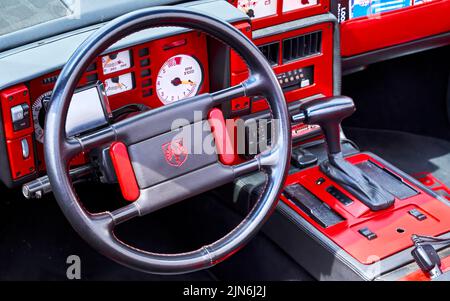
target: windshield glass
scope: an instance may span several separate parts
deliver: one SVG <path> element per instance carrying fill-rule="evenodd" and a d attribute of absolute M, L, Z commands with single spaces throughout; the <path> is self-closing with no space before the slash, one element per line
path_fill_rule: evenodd
<path fill-rule="evenodd" d="M 0 35 L 6 34 L 52 20 L 60 18 L 71 14 L 71 11 L 64 0 L 0 0 Z"/>

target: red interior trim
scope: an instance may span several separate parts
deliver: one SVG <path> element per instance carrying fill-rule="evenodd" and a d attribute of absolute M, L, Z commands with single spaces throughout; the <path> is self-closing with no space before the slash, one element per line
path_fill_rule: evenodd
<path fill-rule="evenodd" d="M 133 169 L 131 163 L 128 153 L 127 148 L 125 144 L 121 142 L 115 142 L 110 146 L 110 150 L 109 150 L 112 161 L 117 177 L 123 196 L 127 201 L 134 201 L 138 199 L 140 192 Z"/>
<path fill-rule="evenodd" d="M 311 16 L 325 13 L 329 11 L 330 0 L 319 0 L 317 4 L 301 8 L 291 11 L 287 12 L 283 12 L 282 5 L 283 7 L 283 0 L 271 0 L 273 1 L 277 1 L 277 10 L 276 14 L 259 19 L 255 19 L 251 20 L 254 29 L 258 29 L 279 24 Z M 237 6 L 239 0 L 232 0 L 233 4 Z"/>
<path fill-rule="evenodd" d="M 431 173 L 423 172 L 424 173 L 419 173 L 415 175 L 414 175 L 420 182 L 445 198 L 450 201 L 450 188 L 449 188 L 442 182 L 432 175 Z"/>
<path fill-rule="evenodd" d="M 35 172 L 36 171 L 34 151 L 34 145 L 32 137 L 34 129 L 32 118 L 31 109 L 30 96 L 28 88 L 25 85 L 21 84 L 5 90 L 0 93 L 1 110 L 4 130 L 4 134 L 6 139 L 7 154 L 9 161 L 11 175 L 11 179 L 15 180 Z M 21 130 L 15 131 L 13 126 L 11 112 L 12 107 L 23 104 L 27 104 L 29 107 L 29 127 L 25 128 Z M 26 140 L 29 148 L 29 156 L 25 159 L 22 154 L 22 140 Z"/>
<path fill-rule="evenodd" d="M 444 0 L 442 1 L 436 1 L 406 8 L 377 15 L 345 21 L 341 25 L 341 53 L 343 57 L 347 57 L 419 39 L 450 31 L 450 1 Z"/>
<path fill-rule="evenodd" d="M 423 191 L 410 182 L 404 179 L 405 182 L 420 193 L 404 200 L 396 199 L 393 206 L 384 210 L 373 212 L 366 206 L 324 175 L 317 166 L 288 176 L 286 185 L 299 183 L 342 216 L 346 220 L 327 228 L 323 228 L 285 197 L 281 195 L 281 200 L 297 212 L 321 232 L 360 262 L 364 264 L 370 264 L 376 261 L 387 257 L 412 246 L 411 235 L 417 234 L 437 236 L 450 231 L 450 220 L 446 217 L 450 216 L 450 208 L 441 202 Z M 353 200 L 351 205 L 345 206 L 327 192 L 326 188 L 332 184 Z M 350 163 L 357 164 L 368 160 L 384 168 L 381 163 L 366 154 L 357 154 L 347 159 Z M 377 234 L 377 238 L 369 241 L 357 231 L 367 226 L 372 231 Z M 412 209 L 416 209 L 427 215 L 427 219 L 420 222 L 407 212 Z M 324 178 L 325 182 L 319 186 L 316 182 L 320 178 Z M 396 229 L 404 229 L 400 234 Z"/>

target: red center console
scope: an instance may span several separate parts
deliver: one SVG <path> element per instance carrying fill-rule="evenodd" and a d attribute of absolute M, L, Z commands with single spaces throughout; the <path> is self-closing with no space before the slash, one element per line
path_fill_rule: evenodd
<path fill-rule="evenodd" d="M 448 201 L 377 156 L 367 153 L 360 153 L 354 146 L 349 147 L 342 143 L 341 122 L 355 111 L 354 102 L 344 95 L 311 100 L 303 103 L 292 117 L 292 121 L 320 125 L 324 135 L 324 143 L 318 141 L 314 147 L 305 145 L 293 149 L 292 154 L 292 161 L 298 169 L 292 169 L 287 179 L 278 209 L 268 226 L 266 231 L 270 237 L 314 276 L 319 279 L 342 280 L 372 280 L 382 277 L 388 273 L 400 269 L 416 260 L 423 270 L 435 278 L 442 275 L 440 268 L 441 262 L 434 245 L 448 246 L 450 231 L 450 207 Z M 398 274 L 398 279 L 407 275 Z"/>
<path fill-rule="evenodd" d="M 395 198 L 394 205 L 387 209 L 374 212 L 330 179 L 316 166 L 290 175 L 286 183 L 286 189 L 281 197 L 282 201 L 332 241 L 362 264 L 371 264 L 412 246 L 411 234 L 438 236 L 450 231 L 450 222 L 447 217 L 450 216 L 450 207 L 412 182 L 386 167 L 382 160 L 370 154 L 362 153 L 347 158 L 349 162 L 364 170 L 379 181 Z M 296 191 L 290 192 L 295 185 L 299 185 L 304 189 L 296 195 Z M 316 201 L 305 200 L 311 198 Z"/>
<path fill-rule="evenodd" d="M 368 153 L 361 153 L 356 150 L 348 151 L 349 147 L 345 146 L 346 160 L 376 180 L 382 187 L 395 196 L 394 204 L 386 209 L 373 211 L 338 184 L 325 175 L 317 164 L 303 170 L 292 167 L 278 205 L 277 209 L 264 228 L 265 233 L 297 262 L 316 278 L 322 280 L 430 280 L 430 276 L 421 271 L 411 255 L 414 245 L 411 235 L 425 235 L 448 239 L 450 235 L 450 223 L 447 218 L 450 214 L 450 207 L 447 201 L 416 180 L 375 155 Z M 450 249 L 444 245 L 436 249 L 442 260 L 441 268 L 444 273 L 448 269 L 448 258 L 450 254 Z M 319 158 L 319 162 L 325 160 L 324 144 L 317 144 L 313 147 L 304 147 Z"/>

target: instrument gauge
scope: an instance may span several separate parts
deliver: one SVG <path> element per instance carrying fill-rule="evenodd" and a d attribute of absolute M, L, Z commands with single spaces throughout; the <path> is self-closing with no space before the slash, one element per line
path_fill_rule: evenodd
<path fill-rule="evenodd" d="M 111 78 L 105 80 L 104 85 L 105 83 L 105 89 L 107 96 L 109 96 L 121 93 L 127 91 L 132 90 L 134 87 L 133 81 L 134 82 L 132 73 L 128 73 L 126 74 Z"/>
<path fill-rule="evenodd" d="M 131 67 L 131 57 L 130 52 L 131 51 L 127 50 L 126 51 L 122 51 L 117 53 L 107 55 L 102 57 L 102 60 L 103 74 L 109 74 L 118 71 L 126 69 Z"/>
<path fill-rule="evenodd" d="M 193 96 L 197 95 L 203 79 L 203 73 L 199 62 L 192 56 L 181 54 L 182 55 L 177 55 L 170 58 L 163 64 L 158 73 L 156 84 L 156 91 L 159 99 L 163 104 L 167 104 Z"/>
<path fill-rule="evenodd" d="M 261 18 L 273 15 L 275 15 L 277 11 L 277 0 L 238 0 L 238 9 L 246 13 L 250 18 L 255 19 Z"/>

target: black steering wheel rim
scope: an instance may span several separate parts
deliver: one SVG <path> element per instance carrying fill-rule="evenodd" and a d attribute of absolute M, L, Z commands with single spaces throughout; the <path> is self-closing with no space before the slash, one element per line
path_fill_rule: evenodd
<path fill-rule="evenodd" d="M 122 264 L 145 272 L 167 274 L 190 272 L 210 267 L 223 260 L 239 249 L 258 231 L 275 207 L 287 173 L 289 164 L 291 142 L 289 116 L 283 93 L 269 64 L 256 46 L 239 31 L 229 24 L 219 19 L 185 8 L 160 7 L 139 10 L 114 19 L 98 30 L 82 43 L 66 64 L 59 76 L 53 92 L 51 103 L 46 118 L 44 147 L 47 170 L 55 197 L 64 214 L 76 231 L 92 246 L 106 256 Z M 69 142 L 65 132 L 65 120 L 72 95 L 84 71 L 94 59 L 115 42 L 135 32 L 152 27 L 177 26 L 198 30 L 218 39 L 232 48 L 244 59 L 250 69 L 250 77 L 242 86 L 245 94 L 254 90 L 267 98 L 276 126 L 276 136 L 269 151 L 257 157 L 257 165 L 266 171 L 268 177 L 264 191 L 251 211 L 238 226 L 225 236 L 214 243 L 191 252 L 175 254 L 157 254 L 137 249 L 122 242 L 115 237 L 113 230 L 117 219 L 109 212 L 91 214 L 84 209 L 72 185 L 68 172 L 70 159 L 75 153 L 74 149 L 85 151 L 85 146 L 77 141 Z M 113 131 L 113 140 L 117 139 L 118 134 Z M 73 149 L 71 143 L 78 146 Z"/>

